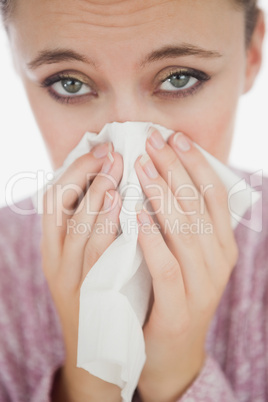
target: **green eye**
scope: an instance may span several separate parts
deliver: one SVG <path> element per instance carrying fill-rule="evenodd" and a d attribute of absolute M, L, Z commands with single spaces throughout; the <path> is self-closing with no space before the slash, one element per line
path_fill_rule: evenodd
<path fill-rule="evenodd" d="M 77 79 L 74 77 L 64 77 L 58 76 L 52 80 L 48 79 L 48 82 L 43 84 L 46 87 L 51 87 L 55 93 L 57 95 L 62 96 L 77 97 L 81 95 L 90 94 L 94 93 L 90 86 Z"/>
<path fill-rule="evenodd" d="M 199 80 L 191 75 L 187 75 L 182 73 L 175 73 L 171 75 L 170 75 L 164 80 L 162 82 L 160 89 L 164 91 L 170 92 L 174 91 L 173 92 L 187 89 L 193 87 Z"/>
<path fill-rule="evenodd" d="M 83 83 L 75 79 L 65 79 L 61 81 L 62 86 L 66 91 L 70 93 L 75 94 L 78 92 L 79 92 L 83 85 Z"/>
<path fill-rule="evenodd" d="M 179 89 L 180 88 L 185 88 L 185 87 L 189 82 L 191 77 L 183 75 L 175 74 L 174 74 L 170 77 L 169 77 L 167 81 L 174 87 Z"/>

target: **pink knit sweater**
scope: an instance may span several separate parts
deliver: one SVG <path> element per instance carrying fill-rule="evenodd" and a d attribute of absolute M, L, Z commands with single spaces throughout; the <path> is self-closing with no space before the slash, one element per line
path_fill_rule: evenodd
<path fill-rule="evenodd" d="M 8 207 L 0 210 L 0 402 L 40 402 L 49 401 L 55 372 L 63 364 L 65 355 L 60 324 L 47 284 L 42 271 L 39 245 L 41 236 L 41 220 L 39 215 L 22 216 L 17 214 Z M 268 401 L 268 179 L 264 179 L 262 189 L 262 201 L 254 205 L 254 222 L 262 223 L 263 227 L 260 233 L 239 224 L 235 231 L 240 253 L 238 261 L 211 324 L 206 341 L 207 359 L 199 375 L 185 393 L 179 402 L 230 402 L 234 401 L 245 402 L 261 402 Z M 16 204 L 21 209 L 28 210 L 32 208 L 31 199 Z M 132 401 L 139 400 L 136 394 Z"/>

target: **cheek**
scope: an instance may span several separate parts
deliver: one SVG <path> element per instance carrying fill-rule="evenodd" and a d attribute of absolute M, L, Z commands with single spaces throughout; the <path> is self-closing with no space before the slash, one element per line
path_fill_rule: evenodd
<path fill-rule="evenodd" d="M 176 131 L 182 131 L 203 148 L 218 159 L 227 164 L 234 130 L 234 126 L 239 96 L 238 92 L 225 91 L 218 94 L 209 95 L 207 98 L 200 102 L 189 110 L 185 110 L 185 114 L 181 114 L 179 122 L 174 125 Z M 225 96 L 221 95 L 225 92 Z M 229 96 L 226 95 L 227 92 Z"/>
<path fill-rule="evenodd" d="M 87 113 L 80 107 L 72 107 L 72 111 L 68 106 L 58 105 L 46 95 L 40 95 L 40 91 L 30 88 L 26 83 L 25 87 L 32 111 L 48 151 L 50 155 L 53 166 L 56 169 L 61 166 L 69 152 L 75 147 L 85 132 L 89 129 L 88 124 L 91 120 Z"/>
<path fill-rule="evenodd" d="M 191 139 L 218 159 L 225 163 L 227 162 L 231 144 L 234 129 L 235 111 L 228 108 L 224 109 L 222 108 L 218 111 L 212 110 L 196 119 L 194 123 L 190 123 L 188 129 L 189 129 L 188 134 Z"/>

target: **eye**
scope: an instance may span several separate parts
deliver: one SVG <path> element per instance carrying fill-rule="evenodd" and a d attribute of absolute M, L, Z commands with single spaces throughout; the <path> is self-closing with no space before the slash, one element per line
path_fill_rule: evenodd
<path fill-rule="evenodd" d="M 197 82 L 198 82 L 198 79 L 183 74 L 175 73 L 177 74 L 173 74 L 164 81 L 160 87 L 160 89 L 164 90 L 165 91 L 176 91 L 179 89 L 186 89 L 192 86 Z"/>
<path fill-rule="evenodd" d="M 79 77 L 79 79 L 69 73 L 62 72 L 55 75 L 46 79 L 41 83 L 41 87 L 46 88 L 51 96 L 61 103 L 70 103 L 78 101 L 85 97 L 92 96 L 96 96 L 96 92 L 93 87 L 94 86 L 84 82 Z"/>
<path fill-rule="evenodd" d="M 92 92 L 91 91 L 91 89 L 85 84 L 78 80 L 74 78 L 66 78 L 54 83 L 51 87 L 56 92 L 59 94 L 64 95 L 68 94 L 69 95 L 73 96 L 79 94 L 77 95 L 81 95 Z"/>
<path fill-rule="evenodd" d="M 209 80 L 210 76 L 200 71 L 192 69 L 182 69 L 178 68 L 170 68 L 167 70 L 160 72 L 159 77 L 160 83 L 158 86 L 156 93 L 160 95 L 169 96 L 180 97 L 184 97 L 192 94 L 198 90 L 204 82 Z"/>

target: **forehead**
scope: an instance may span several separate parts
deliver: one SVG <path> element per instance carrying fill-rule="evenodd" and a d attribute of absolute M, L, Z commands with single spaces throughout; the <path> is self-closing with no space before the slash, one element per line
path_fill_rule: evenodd
<path fill-rule="evenodd" d="M 108 0 L 92 1 L 84 0 L 34 0 L 19 0 L 14 15 L 14 21 L 11 25 L 11 34 L 17 43 L 17 50 L 22 53 L 27 62 L 34 57 L 35 53 L 43 48 L 67 47 L 86 53 L 90 52 L 96 60 L 104 60 L 104 55 L 127 54 L 129 59 L 134 58 L 138 51 L 146 53 L 153 48 L 164 46 L 169 42 L 189 43 L 206 48 L 212 48 L 220 52 L 226 51 L 235 40 L 243 37 L 243 12 L 234 9 L 231 0 L 120 0 L 116 1 Z"/>

